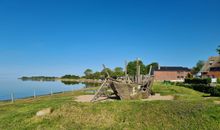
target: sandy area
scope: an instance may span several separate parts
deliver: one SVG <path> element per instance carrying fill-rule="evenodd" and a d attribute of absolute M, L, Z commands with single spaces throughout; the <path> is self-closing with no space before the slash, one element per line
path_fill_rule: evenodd
<path fill-rule="evenodd" d="M 89 102 L 93 99 L 94 95 L 83 95 L 76 97 L 76 100 L 74 101 L 81 102 Z M 107 97 L 101 97 L 96 100 L 98 101 L 102 101 L 107 99 Z"/>
<path fill-rule="evenodd" d="M 151 96 L 147 99 L 143 99 L 143 101 L 148 101 L 163 100 L 174 100 L 174 96 L 169 95 L 167 96 L 161 96 L 160 94 L 156 94 L 156 95 Z M 89 102 L 93 99 L 94 95 L 83 95 L 76 97 L 76 100 L 74 101 L 81 102 Z M 108 99 L 107 97 L 101 97 L 96 101 L 104 101 Z"/>

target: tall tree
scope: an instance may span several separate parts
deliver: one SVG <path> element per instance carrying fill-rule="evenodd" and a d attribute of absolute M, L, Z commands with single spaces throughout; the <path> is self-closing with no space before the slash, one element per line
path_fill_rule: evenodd
<path fill-rule="evenodd" d="M 114 70 L 113 74 L 111 75 L 115 78 L 121 77 L 125 75 L 123 70 L 124 69 L 120 67 L 116 67 Z"/>
<path fill-rule="evenodd" d="M 106 68 L 101 71 L 101 75 L 104 75 L 105 77 L 109 76 L 106 74 L 108 73 L 111 78 L 113 73 L 113 72 L 110 68 Z"/>
<path fill-rule="evenodd" d="M 92 73 L 94 72 L 90 69 L 86 69 L 84 73 L 86 77 L 87 76 L 94 74 Z"/>
<path fill-rule="evenodd" d="M 129 62 L 127 67 L 128 75 L 135 76 L 136 75 L 137 67 L 137 61 L 136 60 L 134 61 Z M 142 61 L 139 61 L 140 69 L 140 73 L 143 74 L 147 74 L 146 68 Z"/>
<path fill-rule="evenodd" d="M 146 66 L 146 70 L 148 74 L 150 70 L 151 65 L 152 67 L 152 68 L 151 72 L 158 69 L 159 64 L 156 62 L 154 62 Z"/>
<path fill-rule="evenodd" d="M 101 74 L 101 72 L 96 72 L 92 75 L 92 79 L 100 79 L 104 78 L 104 75 Z"/>
<path fill-rule="evenodd" d="M 193 67 L 191 73 L 194 75 L 198 73 L 199 73 L 199 72 L 202 68 L 204 66 L 205 62 L 201 60 L 199 60 L 196 65 L 197 66 Z"/>

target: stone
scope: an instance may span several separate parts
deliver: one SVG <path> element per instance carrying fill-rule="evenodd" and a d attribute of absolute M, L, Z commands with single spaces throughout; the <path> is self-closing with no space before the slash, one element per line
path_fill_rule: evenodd
<path fill-rule="evenodd" d="M 52 108 L 48 108 L 44 109 L 40 111 L 37 112 L 36 115 L 37 116 L 39 117 L 48 115 L 52 113 Z"/>

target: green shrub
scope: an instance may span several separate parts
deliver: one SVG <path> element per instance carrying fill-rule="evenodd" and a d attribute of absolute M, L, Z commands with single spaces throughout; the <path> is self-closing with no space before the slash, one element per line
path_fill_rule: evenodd
<path fill-rule="evenodd" d="M 188 84 L 185 84 L 184 87 L 188 88 L 193 89 L 192 85 Z"/>
<path fill-rule="evenodd" d="M 204 92 L 205 93 L 209 93 L 209 91 L 211 87 L 209 85 L 201 84 L 193 84 L 191 85 L 192 89 L 193 89 L 197 91 Z"/>
<path fill-rule="evenodd" d="M 163 84 L 170 85 L 173 83 L 170 81 L 166 81 L 166 79 L 163 83 Z"/>
<path fill-rule="evenodd" d="M 182 82 L 176 82 L 176 84 L 174 85 L 179 86 L 184 86 L 186 85 Z"/>
<path fill-rule="evenodd" d="M 210 84 L 211 82 L 211 78 L 206 78 L 202 79 L 198 78 L 186 78 L 185 81 L 185 83 L 190 84 Z"/>
<path fill-rule="evenodd" d="M 211 83 L 211 79 L 209 78 L 205 79 L 201 79 L 195 78 L 193 79 L 186 79 L 184 83 L 178 82 L 177 81 L 176 86 L 180 86 L 192 89 L 197 91 L 211 94 L 211 96 L 220 96 L 220 86 L 212 87 L 208 84 Z M 219 81 L 218 82 L 220 81 L 218 78 Z"/>
<path fill-rule="evenodd" d="M 216 87 L 211 87 L 209 90 L 210 95 L 211 93 L 211 96 L 220 96 L 220 87 L 218 86 Z"/>
<path fill-rule="evenodd" d="M 220 78 L 217 78 L 217 83 L 220 84 Z"/>

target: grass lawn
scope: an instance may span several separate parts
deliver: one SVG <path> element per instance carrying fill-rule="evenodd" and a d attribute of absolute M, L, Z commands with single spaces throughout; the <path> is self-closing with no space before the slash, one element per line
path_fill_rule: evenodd
<path fill-rule="evenodd" d="M 200 129 L 211 129 L 215 130 L 220 129 L 220 105 L 214 104 L 214 101 L 220 101 L 220 98 L 216 97 L 207 98 L 208 95 L 186 88 L 176 86 L 166 85 L 155 83 L 153 89 L 153 91 L 162 95 L 171 95 L 175 96 L 175 100 L 171 101 L 117 101 L 109 102 L 87 103 L 79 103 L 74 101 L 74 97 L 84 94 L 86 93 L 82 91 L 68 92 L 64 94 L 58 94 L 51 96 L 43 96 L 36 99 L 25 99 L 17 100 L 13 105 L 9 102 L 0 102 L 0 130 L 8 130 L 37 129 L 42 130 L 46 129 L 50 130 L 81 129 L 113 129 L 117 130 L 124 129 L 137 129 L 135 130 L 144 129 L 168 129 L 166 130 L 175 129 L 193 129 L 191 130 Z M 44 108 L 47 108 L 50 107 L 54 110 L 52 114 L 44 117 L 35 117 L 36 112 Z"/>

